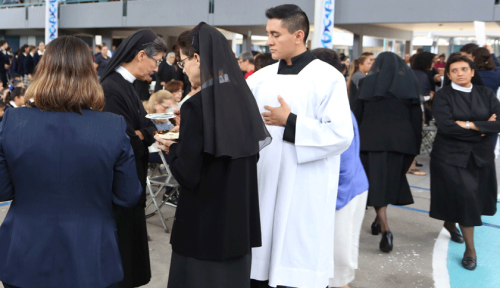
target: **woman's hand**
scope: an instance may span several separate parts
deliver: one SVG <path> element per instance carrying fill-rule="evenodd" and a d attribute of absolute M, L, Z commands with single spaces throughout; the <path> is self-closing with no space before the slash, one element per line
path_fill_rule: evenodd
<path fill-rule="evenodd" d="M 157 147 L 161 150 L 168 154 L 169 153 L 169 149 L 172 144 L 176 143 L 176 142 L 169 140 L 161 138 L 159 135 L 155 135 L 154 137 L 157 142 Z"/>
<path fill-rule="evenodd" d="M 488 121 L 496 121 L 497 114 L 496 116 L 496 114 L 492 114 L 490 118 L 489 117 Z"/>

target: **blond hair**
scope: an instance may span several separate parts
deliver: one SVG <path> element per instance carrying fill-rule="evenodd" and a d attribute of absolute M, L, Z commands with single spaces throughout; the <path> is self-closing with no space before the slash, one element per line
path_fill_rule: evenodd
<path fill-rule="evenodd" d="M 147 106 L 149 113 L 156 113 L 155 103 L 161 104 L 163 101 L 168 100 L 174 100 L 173 96 L 169 91 L 165 90 L 160 90 L 151 95 L 148 101 Z"/>

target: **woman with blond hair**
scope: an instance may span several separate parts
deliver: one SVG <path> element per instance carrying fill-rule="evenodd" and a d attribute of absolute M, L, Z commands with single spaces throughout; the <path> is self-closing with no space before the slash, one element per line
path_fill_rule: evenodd
<path fill-rule="evenodd" d="M 152 94 L 146 106 L 149 113 L 165 113 L 171 111 L 173 107 L 174 101 L 174 97 L 169 91 L 165 90 L 160 90 Z M 174 128 L 174 125 L 170 121 L 166 120 L 152 120 L 156 126 L 158 130 L 170 130 Z"/>
<path fill-rule="evenodd" d="M 25 107 L 7 110 L 0 125 L 0 201 L 14 200 L 0 229 L 0 280 L 5 288 L 20 287 L 108 287 L 121 281 L 124 276 L 116 236 L 116 226 L 113 214 L 113 206 L 134 207 L 140 198 L 142 189 L 137 176 L 134 154 L 126 130 L 127 126 L 123 117 L 103 112 L 104 98 L 86 43 L 75 37 L 63 36 L 52 41 L 38 64 L 33 81 L 25 95 Z"/>

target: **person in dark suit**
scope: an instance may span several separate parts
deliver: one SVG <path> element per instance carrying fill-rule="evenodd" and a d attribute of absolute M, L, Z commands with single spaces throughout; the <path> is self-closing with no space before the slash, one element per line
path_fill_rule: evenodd
<path fill-rule="evenodd" d="M 45 50 L 45 46 L 44 42 L 39 42 L 38 46 L 38 50 L 35 53 L 33 57 L 34 67 L 35 69 L 38 64 L 41 58 L 42 57 Z"/>
<path fill-rule="evenodd" d="M 160 65 L 156 74 L 156 76 L 155 93 L 156 91 L 164 89 L 168 82 L 175 78 L 176 74 L 176 70 L 174 66 L 175 64 L 175 53 L 173 52 L 169 52 L 171 53 L 168 53 L 166 58 Z"/>
<path fill-rule="evenodd" d="M 500 104 L 495 93 L 488 87 L 471 84 L 475 71 L 471 60 L 464 56 L 455 55 L 450 57 L 446 65 L 445 72 L 451 80 L 452 84 L 443 88 L 436 93 L 432 107 L 438 129 L 431 154 L 431 202 L 430 217 L 445 221 L 444 226 L 450 233 L 453 241 L 467 244 L 461 266 L 469 270 L 474 270 L 477 265 L 477 259 L 474 243 L 474 226 L 482 226 L 481 215 L 495 215 L 497 208 L 497 186 L 494 149 L 492 138 L 500 132 L 500 121 L 496 120 L 500 112 Z M 463 236 L 457 231 L 456 222 L 460 225 Z"/>
<path fill-rule="evenodd" d="M 26 56 L 24 64 L 24 70 L 26 74 L 29 77 L 30 81 L 34 70 L 34 56 L 36 52 L 36 47 L 34 46 L 29 46 L 29 52 Z"/>
<path fill-rule="evenodd" d="M 258 109 L 257 104 L 235 60 L 227 57 L 232 51 L 225 37 L 215 28 L 202 22 L 192 30 L 183 32 L 178 39 L 182 59 L 178 62 L 188 76 L 194 87 L 204 87 L 182 105 L 180 113 L 183 118 L 181 122 L 179 143 L 175 144 L 171 141 L 155 137 L 158 142 L 158 147 L 169 154 L 167 160 L 172 173 L 182 188 L 177 208 L 170 241 L 173 249 L 169 275 L 168 288 L 188 288 L 207 287 L 228 288 L 250 288 L 251 248 L 261 246 L 261 237 L 257 177 L 257 164 L 260 148 L 271 140 Z M 220 76 L 214 82 L 213 71 L 218 71 Z"/>
<path fill-rule="evenodd" d="M 0 228 L 0 280 L 6 288 L 17 287 L 43 287 L 106 288 L 122 280 L 123 274 L 116 236 L 116 227 L 113 215 L 113 206 L 129 207 L 136 205 L 141 196 L 142 188 L 137 177 L 133 151 L 125 132 L 127 125 L 122 116 L 101 112 L 104 105 L 104 97 L 86 43 L 75 37 L 62 36 L 52 41 L 40 63 L 33 82 L 26 96 L 27 107 L 7 110 L 0 125 L 0 201 L 13 200 L 7 215 Z M 67 75 L 75 75 L 73 80 Z M 83 84 L 87 89 L 81 89 Z"/>

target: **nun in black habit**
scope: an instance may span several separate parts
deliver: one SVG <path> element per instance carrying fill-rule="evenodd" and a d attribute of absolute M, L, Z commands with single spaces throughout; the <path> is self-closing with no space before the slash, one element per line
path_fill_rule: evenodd
<path fill-rule="evenodd" d="M 141 200 L 135 208 L 129 209 L 115 208 L 115 217 L 117 228 L 118 243 L 123 264 L 124 280 L 115 287 L 129 288 L 141 286 L 147 284 L 151 277 L 148 242 L 144 210 L 146 198 L 146 183 L 148 159 L 149 154 L 148 147 L 154 142 L 153 133 L 156 129 L 154 123 L 145 117 L 146 112 L 133 86 L 135 80 L 148 80 L 153 72 L 157 71 L 158 64 L 164 56 L 167 49 L 165 42 L 150 29 L 137 31 L 122 42 L 106 67 L 101 77 L 101 82 L 104 92 L 106 104 L 103 111 L 114 113 L 124 117 L 127 124 L 127 131 L 134 152 L 138 176 L 143 188 L 143 194 Z"/>
<path fill-rule="evenodd" d="M 251 248 L 261 246 L 261 237 L 257 177 L 257 162 L 259 158 L 259 151 L 272 140 L 264 124 L 254 97 L 248 87 L 225 37 L 215 28 L 202 22 L 192 30 L 182 33 L 178 40 L 181 58 L 180 65 L 194 87 L 201 87 L 200 91 L 187 100 L 181 107 L 180 137 L 177 144 L 157 137 L 158 147 L 168 153 L 167 161 L 174 176 L 182 188 L 177 208 L 170 241 L 173 249 L 169 277 L 168 288 L 199 288 L 206 287 L 229 288 L 250 288 Z"/>
<path fill-rule="evenodd" d="M 462 262 L 464 268 L 471 270 L 476 269 L 477 259 L 474 244 L 474 226 L 482 226 L 481 215 L 492 215 L 496 214 L 497 196 L 497 186 L 494 149 L 491 137 L 497 135 L 500 131 L 500 122 L 497 118 L 500 113 L 500 104 L 494 92 L 488 87 L 471 84 L 472 77 L 475 73 L 472 63 L 466 56 L 451 56 L 446 65 L 445 72 L 451 80 L 452 84 L 443 88 L 436 93 L 432 107 L 438 129 L 431 154 L 431 202 L 430 217 L 445 221 L 444 226 L 450 232 L 452 241 L 463 243 L 465 238 L 466 248 Z M 460 224 L 463 236 L 458 231 L 456 223 Z"/>
<path fill-rule="evenodd" d="M 387 223 L 386 209 L 388 204 L 397 205 L 406 205 L 414 203 L 409 185 L 407 181 L 406 174 L 414 158 L 419 152 L 421 141 L 422 123 L 421 94 L 419 84 L 414 74 L 402 58 L 391 52 L 384 52 L 377 57 L 370 71 L 360 84 L 358 95 L 353 112 L 358 122 L 360 138 L 360 157 L 369 180 L 369 185 L 367 206 L 374 206 L 378 215 L 372 225 L 372 234 L 377 235 L 381 232 L 383 233 L 379 248 L 384 252 L 390 252 L 393 247 L 393 237 Z"/>

